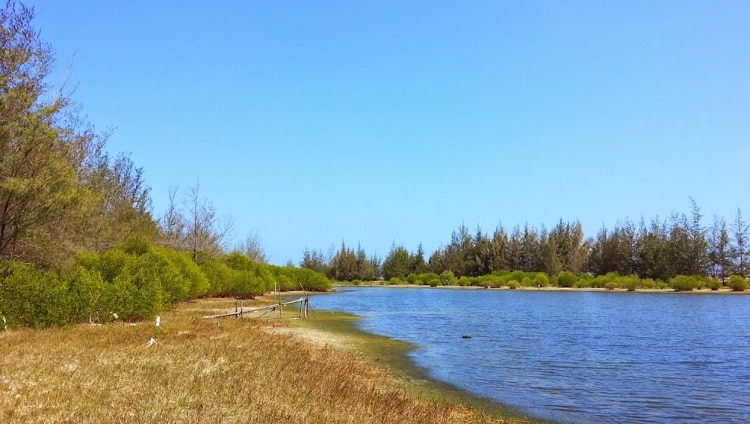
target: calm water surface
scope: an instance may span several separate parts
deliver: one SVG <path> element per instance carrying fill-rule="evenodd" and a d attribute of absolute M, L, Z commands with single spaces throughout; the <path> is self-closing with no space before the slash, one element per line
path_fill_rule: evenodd
<path fill-rule="evenodd" d="M 470 290 L 371 287 L 339 289 L 337 294 L 317 296 L 311 300 L 314 308 L 347 311 L 361 316 L 360 329 L 413 343 L 418 346 L 411 354 L 413 360 L 433 378 L 447 382 L 479 396 L 517 407 L 532 415 L 568 423 L 593 423 L 614 422 L 661 423 L 750 422 L 750 296 L 697 294 Z"/>

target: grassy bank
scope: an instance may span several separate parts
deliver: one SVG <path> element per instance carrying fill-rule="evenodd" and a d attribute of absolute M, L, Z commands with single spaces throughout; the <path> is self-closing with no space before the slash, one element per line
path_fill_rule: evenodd
<path fill-rule="evenodd" d="M 200 317 L 234 305 L 230 300 L 203 300 L 187 304 L 162 315 L 160 328 L 150 322 L 128 325 L 114 323 L 97 326 L 82 325 L 44 330 L 0 331 L 0 392 L 0 422 L 17 423 L 67 422 L 88 423 L 116 422 L 245 423 L 285 422 L 308 423 L 415 422 L 462 423 L 527 422 L 519 418 L 500 418 L 463 403 L 455 403 L 427 388 L 426 383 L 403 370 L 387 351 L 409 348 L 394 341 L 355 335 L 350 318 L 317 317 L 306 322 L 274 318 L 205 320 Z M 349 335 L 310 340 L 291 333 L 312 325 L 320 326 L 307 334 L 324 334 L 333 330 Z M 363 348 L 373 348 L 367 356 L 361 353 Z M 377 365 L 376 358 L 381 358 L 386 366 Z M 147 345 L 152 337 L 156 343 Z"/>

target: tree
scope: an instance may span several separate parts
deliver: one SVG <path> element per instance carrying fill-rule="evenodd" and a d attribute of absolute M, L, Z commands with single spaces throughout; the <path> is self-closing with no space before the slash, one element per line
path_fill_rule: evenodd
<path fill-rule="evenodd" d="M 638 266 L 639 248 L 637 231 L 631 220 L 621 224 L 617 224 L 613 230 L 609 231 L 603 227 L 594 239 L 589 242 L 588 252 L 589 271 L 596 275 L 604 275 L 610 272 L 616 272 L 621 275 L 639 274 Z"/>
<path fill-rule="evenodd" d="M 38 32 L 31 25 L 35 10 L 8 0 L 0 13 L 0 259 L 21 260 L 45 267 L 58 267 L 70 264 L 74 253 L 91 249 L 102 250 L 120 242 L 133 233 L 154 233 L 155 228 L 149 213 L 149 190 L 144 183 L 141 169 L 136 167 L 128 157 L 120 156 L 111 161 L 103 152 L 106 136 L 96 134 L 78 115 L 73 103 L 62 91 L 54 92 L 45 82 L 54 62 L 52 49 L 40 40 Z"/>
<path fill-rule="evenodd" d="M 76 170 L 68 159 L 71 152 L 59 135 L 60 130 L 53 125 L 68 101 L 60 95 L 49 101 L 43 100 L 48 90 L 44 81 L 50 71 L 53 60 L 52 54 L 48 46 L 40 41 L 37 32 L 30 26 L 34 16 L 34 10 L 8 0 L 4 9 L 0 10 L 0 198 L 0 259 L 34 258 L 48 228 L 77 203 L 80 197 L 76 182 Z"/>
<path fill-rule="evenodd" d="M 494 271 L 492 270 L 493 254 L 492 243 L 488 236 L 482 232 L 482 230 L 478 228 L 473 240 L 474 248 L 474 255 L 476 266 L 476 275 L 485 275 L 490 274 Z"/>
<path fill-rule="evenodd" d="M 412 257 L 412 272 L 416 274 L 420 274 L 425 273 L 429 271 L 429 267 L 424 257 L 424 251 L 421 243 L 420 243 L 415 253 Z"/>
<path fill-rule="evenodd" d="M 440 247 L 433 252 L 428 260 L 429 269 L 431 273 L 439 274 L 446 270 L 445 262 L 444 258 L 445 254 L 444 248 Z"/>
<path fill-rule="evenodd" d="M 541 270 L 550 275 L 556 275 L 562 271 L 564 267 L 562 259 L 559 253 L 561 249 L 560 244 L 562 240 L 558 240 L 555 233 L 548 234 L 543 227 L 540 237 L 540 257 L 542 264 L 542 268 L 536 271 Z"/>
<path fill-rule="evenodd" d="M 216 211 L 212 203 L 201 195 L 200 184 L 197 180 L 195 185 L 185 195 L 183 203 L 186 213 L 178 215 L 183 217 L 184 225 L 180 225 L 184 230 L 184 234 L 177 236 L 183 243 L 180 249 L 191 252 L 194 262 L 200 265 L 204 260 L 214 258 L 223 251 L 223 243 L 226 236 L 230 231 L 232 224 L 230 219 L 222 221 L 217 217 Z"/>
<path fill-rule="evenodd" d="M 185 250 L 186 242 L 185 238 L 187 233 L 186 229 L 187 225 L 186 220 L 179 207 L 177 201 L 178 188 L 170 186 L 168 196 L 169 202 L 166 210 L 159 223 L 162 239 L 162 243 L 177 250 Z"/>
<path fill-rule="evenodd" d="M 305 249 L 302 260 L 300 263 L 300 267 L 310 269 L 321 274 L 328 275 L 329 271 L 329 266 L 327 262 L 325 254 L 321 251 L 315 249 L 311 250 Z"/>
<path fill-rule="evenodd" d="M 370 264 L 370 266 L 375 274 L 374 277 L 375 280 L 382 278 L 382 267 L 381 260 L 375 255 L 373 255 L 367 259 Z"/>
<path fill-rule="evenodd" d="M 520 247 L 520 270 L 531 272 L 538 271 L 543 268 L 540 249 L 539 236 L 535 229 L 528 226 L 528 224 L 525 224 L 519 241 Z"/>
<path fill-rule="evenodd" d="M 707 276 L 709 260 L 708 255 L 708 243 L 705 230 L 701 223 L 703 216 L 697 203 L 692 197 L 689 198 L 691 205 L 691 214 L 688 229 L 690 241 L 690 246 L 689 251 L 690 255 L 688 267 L 689 275 Z"/>
<path fill-rule="evenodd" d="M 731 268 L 732 263 L 731 259 L 730 242 L 729 234 L 724 219 L 718 217 L 714 217 L 714 223 L 711 229 L 709 241 L 709 256 L 712 276 L 724 282 Z"/>
<path fill-rule="evenodd" d="M 79 228 L 77 234 L 88 234 L 91 241 L 86 245 L 96 251 L 102 251 L 122 244 L 127 238 L 137 234 L 144 235 L 151 239 L 157 236 L 157 227 L 151 215 L 150 189 L 145 183 L 142 168 L 136 166 L 129 156 L 120 155 L 113 159 L 101 151 L 93 152 L 80 176 L 85 188 L 91 193 L 89 205 L 83 207 L 89 217 L 81 220 L 88 228 Z"/>
<path fill-rule="evenodd" d="M 468 227 L 462 224 L 458 229 L 452 233 L 451 242 L 446 249 L 447 268 L 455 273 L 456 277 L 467 276 L 478 276 L 478 266 L 475 248 L 474 241 L 469 231 Z"/>
<path fill-rule="evenodd" d="M 575 274 L 579 274 L 583 270 L 586 259 L 586 246 L 584 242 L 583 230 L 580 221 L 573 223 L 564 223 L 561 219 L 556 226 L 549 232 L 549 238 L 554 241 L 556 249 L 555 253 L 563 269 L 570 271 Z"/>
<path fill-rule="evenodd" d="M 515 226 L 513 229 L 508 241 L 507 256 L 507 270 L 520 270 L 522 267 L 522 256 L 521 235 L 519 226 Z"/>
<path fill-rule="evenodd" d="M 490 244 L 489 261 L 488 265 L 489 269 L 489 273 L 510 269 L 508 255 L 509 257 L 509 244 L 508 235 L 505 230 L 501 225 L 498 225 L 493 234 Z"/>
<path fill-rule="evenodd" d="M 669 259 L 669 241 L 667 235 L 667 228 L 665 222 L 660 222 L 658 218 L 653 218 L 649 227 L 642 225 L 640 231 L 638 239 L 638 275 L 643 278 L 659 279 L 665 281 L 675 275 L 670 274 Z"/>
<path fill-rule="evenodd" d="M 9 0 L 0 11 L 0 259 L 19 260 L 47 268 L 58 268 L 73 264 L 74 254 L 90 250 L 101 251 L 122 243 L 129 237 L 138 234 L 154 238 L 157 229 L 150 213 L 150 191 L 143 178 L 143 172 L 126 154 L 110 158 L 104 151 L 106 135 L 96 134 L 80 116 L 71 99 L 60 90 L 55 92 L 45 83 L 54 63 L 52 49 L 40 40 L 38 32 L 31 25 L 34 15 L 33 9 Z"/>
<path fill-rule="evenodd" d="M 248 234 L 237 250 L 241 251 L 244 255 L 254 262 L 264 264 L 268 263 L 268 258 L 262 245 L 261 239 L 257 231 L 255 231 Z"/>
<path fill-rule="evenodd" d="M 352 281 L 358 278 L 358 272 L 357 257 L 352 249 L 348 248 L 342 240 L 342 244 L 340 250 L 332 257 L 328 277 L 340 281 Z"/>
<path fill-rule="evenodd" d="M 749 268 L 748 257 L 750 255 L 748 238 L 750 235 L 750 227 L 747 222 L 743 219 L 739 208 L 732 224 L 733 238 L 733 242 L 731 245 L 731 255 L 733 262 L 733 272 L 743 277 L 747 277 Z"/>
<path fill-rule="evenodd" d="M 383 278 L 386 280 L 390 280 L 392 278 L 404 278 L 413 271 L 411 254 L 402 245 L 396 246 L 394 241 L 386 258 L 383 260 L 382 267 Z"/>
<path fill-rule="evenodd" d="M 377 261 L 367 257 L 365 250 L 359 244 L 356 251 L 356 279 L 367 281 L 372 281 L 376 279 L 378 274 L 377 266 L 375 265 Z"/>
<path fill-rule="evenodd" d="M 617 228 L 611 232 L 603 226 L 592 243 L 589 256 L 590 260 L 589 271 L 597 276 L 606 274 L 614 271 L 621 274 L 621 270 L 626 261 L 620 246 Z"/>

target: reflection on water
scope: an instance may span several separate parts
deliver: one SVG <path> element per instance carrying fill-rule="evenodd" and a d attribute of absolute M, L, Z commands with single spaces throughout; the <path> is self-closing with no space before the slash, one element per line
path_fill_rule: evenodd
<path fill-rule="evenodd" d="M 520 408 L 533 415 L 569 423 L 631 422 L 656 423 L 750 422 L 750 296 L 696 294 L 470 290 L 372 287 L 341 289 L 339 293 L 314 297 L 312 304 L 317 309 L 336 309 L 364 316 L 359 325 L 363 330 L 414 343 L 419 347 L 411 353 L 413 360 L 434 378 L 451 383 L 474 394 Z"/>

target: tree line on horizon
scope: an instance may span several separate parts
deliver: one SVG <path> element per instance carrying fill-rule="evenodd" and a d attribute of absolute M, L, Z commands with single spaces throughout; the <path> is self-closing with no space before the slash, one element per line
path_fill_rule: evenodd
<path fill-rule="evenodd" d="M 734 275 L 746 278 L 750 269 L 749 227 L 739 209 L 729 225 L 723 218 L 715 217 L 710 225 L 703 225 L 703 216 L 697 203 L 691 198 L 691 213 L 674 213 L 667 219 L 652 218 L 648 223 L 643 219 L 636 223 L 628 219 L 611 229 L 603 228 L 594 236 L 585 237 L 580 221 L 568 222 L 560 221 L 550 229 L 544 227 L 516 226 L 509 232 L 500 225 L 490 234 L 478 228 L 473 232 L 463 225 L 453 232 L 449 243 L 437 249 L 427 257 L 420 244 L 414 252 L 394 243 L 383 259 L 367 254 L 360 245 L 355 250 L 344 243 L 336 250 L 332 249 L 326 254 L 320 250 L 306 250 L 299 265 L 323 273 L 332 279 L 342 281 L 405 280 L 411 275 L 451 273 L 454 277 L 479 277 L 508 271 L 541 272 L 553 277 L 563 272 L 596 277 L 614 273 L 623 276 L 635 276 L 641 279 L 667 281 L 679 276 L 690 276 L 716 279 L 722 282 Z"/>

